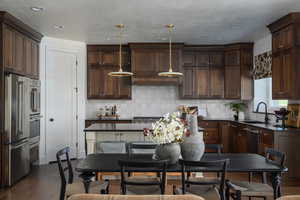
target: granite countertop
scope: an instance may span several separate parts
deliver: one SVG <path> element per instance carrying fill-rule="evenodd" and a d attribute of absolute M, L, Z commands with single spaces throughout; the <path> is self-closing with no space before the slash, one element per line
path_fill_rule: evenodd
<path fill-rule="evenodd" d="M 95 123 L 97 124 L 92 124 L 92 125 L 84 129 L 84 132 L 141 132 L 145 129 L 143 128 L 147 128 L 151 129 L 152 127 L 152 123 L 124 123 L 120 124 L 116 123 Z M 204 129 L 199 127 L 198 131 L 204 131 Z"/>
<path fill-rule="evenodd" d="M 134 119 L 130 118 L 117 118 L 119 119 L 114 118 L 108 119 L 110 118 L 88 118 L 84 120 L 89 121 L 131 121 Z"/>
<path fill-rule="evenodd" d="M 273 123 L 268 124 L 262 123 L 248 123 L 244 121 L 255 121 L 257 120 L 249 119 L 248 119 L 236 121 L 234 119 L 230 118 L 202 118 L 204 119 L 199 119 L 198 121 L 202 120 L 213 121 L 220 121 L 235 122 L 244 125 L 251 126 L 256 128 L 260 128 L 276 132 L 299 132 L 300 134 L 300 128 L 285 128 L 275 127 Z M 259 121 L 258 119 L 257 121 Z"/>
<path fill-rule="evenodd" d="M 132 118 L 107 119 L 102 119 L 96 118 L 92 119 L 87 119 L 85 120 L 114 121 L 131 121 L 131 123 L 126 123 L 118 124 L 114 123 L 110 124 L 109 123 L 95 124 L 83 130 L 86 132 L 99 131 L 105 132 L 109 131 L 113 132 L 118 131 L 134 131 L 138 132 L 139 131 L 143 131 L 144 128 L 151 128 L 151 124 L 149 120 L 149 123 L 148 123 L 144 121 L 143 122 L 136 120 L 136 121 Z M 286 128 L 274 127 L 275 124 L 253 123 L 246 123 L 247 120 L 242 120 L 236 121 L 232 118 L 204 118 L 200 119 L 200 117 L 198 121 L 202 120 L 213 121 L 235 122 L 244 125 L 250 126 L 256 128 L 260 128 L 276 132 L 299 132 L 300 134 L 300 128 Z M 203 131 L 203 129 L 199 127 L 199 131 Z M 256 120 L 250 119 L 248 120 L 252 121 Z"/>

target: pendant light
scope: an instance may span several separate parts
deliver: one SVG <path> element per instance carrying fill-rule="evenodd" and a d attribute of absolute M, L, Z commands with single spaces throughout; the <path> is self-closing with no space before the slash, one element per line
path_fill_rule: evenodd
<path fill-rule="evenodd" d="M 109 76 L 114 77 L 128 77 L 134 75 L 132 74 L 134 73 L 130 72 L 123 71 L 122 66 L 122 40 L 124 25 L 122 24 L 117 24 L 116 27 L 119 28 L 120 31 L 119 36 L 120 40 L 119 49 L 119 70 L 115 72 L 112 72 L 108 73 Z"/>
<path fill-rule="evenodd" d="M 158 73 L 159 76 L 170 77 L 179 77 L 184 75 L 180 72 L 174 72 L 172 68 L 172 51 L 171 34 L 174 27 L 173 23 L 168 25 L 164 26 L 167 28 L 168 28 L 169 34 L 169 68 L 168 72 L 162 72 Z"/>

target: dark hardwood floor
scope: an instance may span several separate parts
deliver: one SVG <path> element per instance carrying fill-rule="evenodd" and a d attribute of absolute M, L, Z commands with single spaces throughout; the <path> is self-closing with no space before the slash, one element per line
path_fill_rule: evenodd
<path fill-rule="evenodd" d="M 58 197 L 60 185 L 60 180 L 57 167 L 57 164 L 49 164 L 51 165 L 35 166 L 30 175 L 29 175 L 10 188 L 5 188 L 0 190 L 0 200 L 58 200 Z M 300 189 L 298 185 L 298 187 L 284 186 L 283 189 L 284 194 L 300 194 Z M 120 189 L 119 186 L 119 181 L 111 181 L 110 194 L 119 194 Z M 229 174 L 228 178 L 230 179 L 247 180 L 247 174 Z M 176 180 L 168 180 L 167 194 L 172 194 L 172 184 L 181 184 Z M 74 175 L 77 177 L 77 174 Z"/>

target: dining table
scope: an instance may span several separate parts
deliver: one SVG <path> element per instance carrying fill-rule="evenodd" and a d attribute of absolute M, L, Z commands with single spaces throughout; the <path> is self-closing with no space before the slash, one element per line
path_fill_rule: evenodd
<path fill-rule="evenodd" d="M 253 172 L 264 173 L 262 172 L 270 173 L 272 182 L 272 186 L 274 190 L 274 197 L 279 198 L 281 195 L 281 180 L 282 174 L 288 170 L 287 168 L 283 167 L 267 161 L 265 157 L 257 154 L 241 153 L 224 153 L 220 154 L 216 153 L 206 153 L 202 156 L 201 161 L 211 161 L 218 160 L 229 159 L 230 161 L 227 167 L 227 172 L 235 173 L 248 173 Z M 89 187 L 92 177 L 94 177 L 96 173 L 107 172 L 120 172 L 120 167 L 118 163 L 119 160 L 128 160 L 132 159 L 138 161 L 153 160 L 153 154 L 140 154 L 130 155 L 123 153 L 96 153 L 94 154 L 89 154 L 83 159 L 79 161 L 75 169 L 76 171 L 80 173 L 80 177 L 82 178 L 86 193 L 88 193 Z M 186 170 L 193 172 L 218 172 L 219 169 L 203 167 L 193 167 Z M 180 172 L 183 170 L 178 162 L 176 164 L 168 165 L 166 171 L 169 172 Z M 155 168 L 143 169 L 136 168 L 131 171 L 138 172 L 159 172 L 159 169 Z"/>

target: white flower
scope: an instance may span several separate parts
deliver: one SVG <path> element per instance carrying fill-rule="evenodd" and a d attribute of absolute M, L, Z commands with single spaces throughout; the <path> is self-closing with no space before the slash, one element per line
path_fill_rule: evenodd
<path fill-rule="evenodd" d="M 168 112 L 163 118 L 162 118 L 152 124 L 152 131 L 149 135 L 149 136 L 153 141 L 154 142 L 158 144 L 164 144 L 180 142 L 186 130 L 185 125 L 181 122 L 180 117 L 179 119 L 180 114 L 179 112 L 175 112 L 170 115 Z"/>

